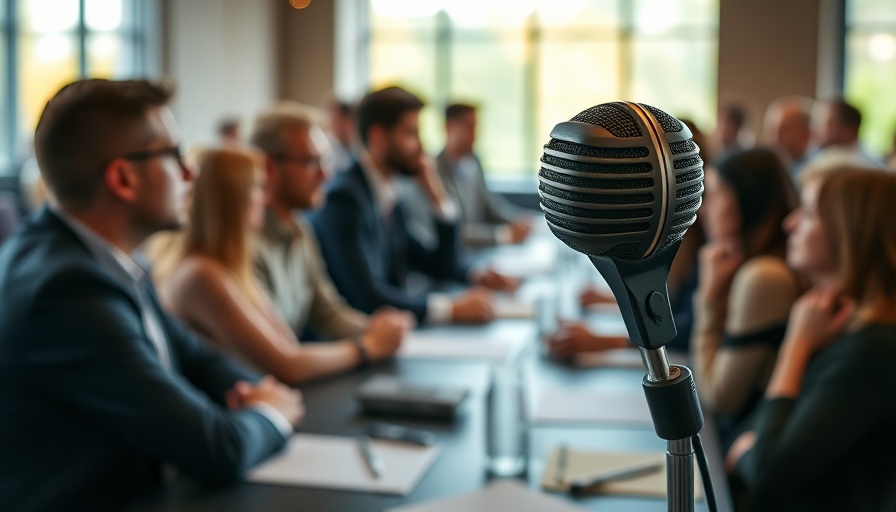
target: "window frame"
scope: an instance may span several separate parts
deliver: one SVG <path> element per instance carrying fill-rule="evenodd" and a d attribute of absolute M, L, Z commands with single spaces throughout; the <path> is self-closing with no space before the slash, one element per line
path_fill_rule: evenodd
<path fill-rule="evenodd" d="M 546 134 L 539 133 L 539 117 L 544 99 L 539 95 L 539 49 L 544 43 L 557 42 L 556 27 L 540 21 L 534 8 L 522 25 L 513 29 L 522 32 L 522 43 L 528 50 L 522 64 L 523 84 L 522 102 L 528 107 L 523 110 L 523 153 L 517 156 L 521 162 L 532 162 L 531 166 L 515 169 L 505 169 L 503 174 L 491 175 L 486 164 L 486 180 L 509 183 L 513 187 L 514 182 L 529 182 L 535 179 L 536 165 Z M 713 42 L 718 53 L 718 19 L 719 3 L 715 2 L 716 23 L 712 25 L 700 24 L 698 31 L 690 31 L 690 25 L 678 26 L 660 35 L 641 33 L 630 0 L 620 0 L 616 4 L 619 22 L 610 34 L 619 54 L 620 70 L 616 85 L 620 97 L 628 98 L 635 87 L 634 67 L 628 63 L 636 51 L 636 42 L 663 39 L 675 41 Z M 433 43 L 434 49 L 435 86 L 433 91 L 425 91 L 433 96 L 424 99 L 439 112 L 450 101 L 457 99 L 451 94 L 452 48 L 458 41 L 469 42 L 469 28 L 454 26 L 447 11 L 440 7 L 434 14 Z M 358 53 L 352 56 L 367 73 L 357 78 L 365 80 L 362 86 L 365 90 L 371 86 L 373 75 L 369 51 L 373 42 L 375 29 L 372 21 L 370 0 L 354 0 L 353 4 L 364 14 L 361 20 L 353 19 L 359 37 L 354 43 Z M 398 31 L 385 30 L 376 35 L 379 42 L 388 40 L 399 41 L 403 39 Z M 608 34 L 603 32 L 574 39 L 585 44 L 607 38 Z M 347 87 L 337 74 L 337 90 L 358 90 L 357 87 Z M 427 137 L 427 142 L 442 141 L 443 135 Z M 709 91 L 717 95 L 717 84 L 708 84 Z M 711 121 L 702 120 L 709 131 Z M 710 98 L 713 113 L 716 98 Z M 467 36 L 458 39 L 457 34 L 465 32 Z M 431 151 L 438 151 L 438 147 L 426 147 Z"/>
<path fill-rule="evenodd" d="M 19 0 L 0 0 L 0 10 L 3 14 L 0 24 L 0 39 L 3 43 L 3 64 L 6 82 L 0 105 L 0 122 L 3 128 L 3 135 L 0 141 L 0 157 L 6 160 L 0 166 L 0 178 L 16 180 L 26 157 L 21 154 L 21 142 L 32 134 L 21 131 L 20 84 L 21 56 L 19 50 L 19 40 L 22 33 L 20 23 Z M 125 58 L 130 59 L 133 76 L 157 75 L 161 67 L 159 34 L 162 0 L 123 0 L 123 7 L 132 13 L 132 22 L 114 32 L 129 48 L 129 54 Z M 108 32 L 92 30 L 87 26 L 85 13 L 87 0 L 78 0 L 78 19 L 72 33 L 76 41 L 78 79 L 89 77 L 89 68 L 87 44 L 91 36 Z"/>

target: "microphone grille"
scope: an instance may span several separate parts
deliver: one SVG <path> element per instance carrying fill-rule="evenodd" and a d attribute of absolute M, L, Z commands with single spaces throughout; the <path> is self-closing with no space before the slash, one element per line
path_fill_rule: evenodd
<path fill-rule="evenodd" d="M 573 249 L 589 255 L 635 260 L 663 250 L 679 241 L 695 219 L 702 192 L 702 162 L 697 153 L 699 149 L 691 138 L 691 133 L 679 120 L 649 105 L 615 102 L 595 106 L 556 126 L 542 156 L 539 174 L 539 193 L 546 220 L 556 236 Z"/>
<path fill-rule="evenodd" d="M 627 138 L 642 137 L 642 132 L 631 113 L 613 104 L 602 104 L 590 108 L 580 113 L 571 119 L 571 121 L 581 122 L 603 127 L 613 135 L 620 138 Z"/>
<path fill-rule="evenodd" d="M 660 125 L 666 133 L 677 132 L 681 132 L 684 126 L 678 119 L 676 119 L 665 112 L 650 105 L 643 104 L 641 105 L 650 111 L 660 124 Z"/>

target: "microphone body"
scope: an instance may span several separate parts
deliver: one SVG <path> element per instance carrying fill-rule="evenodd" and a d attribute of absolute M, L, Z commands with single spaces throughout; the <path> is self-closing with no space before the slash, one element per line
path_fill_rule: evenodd
<path fill-rule="evenodd" d="M 539 194 L 547 223 L 554 234 L 571 248 L 587 255 L 609 284 L 618 302 L 631 340 L 639 346 L 647 371 L 642 383 L 657 435 L 667 441 L 667 485 L 669 511 L 694 511 L 694 444 L 704 423 L 691 371 L 683 366 L 670 366 L 663 346 L 676 336 L 666 285 L 670 267 L 687 229 L 695 222 L 703 190 L 703 167 L 691 133 L 680 121 L 649 105 L 627 102 L 615 102 L 594 106 L 552 129 L 551 138 L 545 149 L 539 174 Z M 712 495 L 710 477 L 703 471 L 708 497 Z"/>
<path fill-rule="evenodd" d="M 688 128 L 675 118 L 649 105 L 627 102 L 614 102 L 595 106 L 556 126 L 551 133 L 551 140 L 545 145 L 539 173 L 539 195 L 547 224 L 555 235 L 572 249 L 587 255 L 609 284 L 620 306 L 630 338 L 643 349 L 656 350 L 672 340 L 676 335 L 666 283 L 670 267 L 686 230 L 694 223 L 703 190 L 703 170 L 697 147 Z"/>

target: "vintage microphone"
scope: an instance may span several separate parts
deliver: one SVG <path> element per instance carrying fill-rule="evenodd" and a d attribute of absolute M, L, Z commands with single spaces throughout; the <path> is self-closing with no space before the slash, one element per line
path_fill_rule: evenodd
<path fill-rule="evenodd" d="M 686 230 L 694 223 L 703 190 L 703 164 L 689 129 L 678 120 L 653 106 L 629 102 L 599 104 L 554 127 L 544 148 L 539 175 L 539 195 L 547 223 L 554 234 L 569 247 L 588 256 L 610 286 L 618 302 L 631 340 L 639 346 L 648 373 L 642 382 L 657 435 L 667 441 L 668 511 L 694 511 L 693 465 L 694 445 L 703 456 L 698 434 L 704 423 L 692 375 L 688 367 L 669 364 L 664 345 L 676 336 L 667 289 L 668 272 Z M 700 466 L 711 509 L 715 507 L 704 456 Z"/>

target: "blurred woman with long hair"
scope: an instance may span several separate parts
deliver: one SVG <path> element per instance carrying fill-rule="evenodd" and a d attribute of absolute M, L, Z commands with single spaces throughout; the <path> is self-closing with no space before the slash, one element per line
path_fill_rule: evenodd
<path fill-rule="evenodd" d="M 293 384 L 354 368 L 369 358 L 378 359 L 383 354 L 374 354 L 370 347 L 382 347 L 382 339 L 389 340 L 391 354 L 411 322 L 407 315 L 387 316 L 372 319 L 366 331 L 358 333 L 356 339 L 322 343 L 301 344 L 294 333 L 277 314 L 267 294 L 253 273 L 252 258 L 252 236 L 263 224 L 265 196 L 261 159 L 252 153 L 230 149 L 213 149 L 198 156 L 198 176 L 193 185 L 187 227 L 153 254 L 160 297 L 164 306 L 217 347 L 284 382 Z M 377 343 L 368 343 L 369 336 L 379 336 Z"/>
<path fill-rule="evenodd" d="M 896 379 L 892 378 L 896 361 L 896 229 L 892 226 L 893 206 L 896 201 L 896 175 L 877 170 L 849 169 L 813 176 L 803 183 L 802 206 L 785 221 L 789 235 L 787 261 L 810 278 L 815 286 L 798 300 L 792 311 L 778 360 L 750 430 L 738 438 L 728 454 L 727 468 L 741 478 L 749 493 L 749 511 L 896 510 Z"/>
<path fill-rule="evenodd" d="M 783 337 L 790 308 L 804 288 L 802 281 L 785 263 L 786 234 L 782 226 L 783 219 L 797 206 L 797 195 L 784 165 L 774 151 L 765 147 L 733 152 L 723 158 L 706 174 L 704 204 L 700 212 L 709 241 L 699 253 L 700 277 L 695 299 L 695 325 L 691 341 L 696 383 L 701 399 L 715 413 L 721 416 L 719 423 L 724 438 L 752 410 L 764 390 Z"/>

